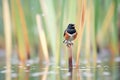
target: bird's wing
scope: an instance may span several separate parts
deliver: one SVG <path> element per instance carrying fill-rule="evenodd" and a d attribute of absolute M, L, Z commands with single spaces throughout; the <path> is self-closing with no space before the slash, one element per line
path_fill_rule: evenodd
<path fill-rule="evenodd" d="M 67 28 L 64 32 L 64 35 L 62 36 L 65 36 L 65 34 L 67 30 Z"/>

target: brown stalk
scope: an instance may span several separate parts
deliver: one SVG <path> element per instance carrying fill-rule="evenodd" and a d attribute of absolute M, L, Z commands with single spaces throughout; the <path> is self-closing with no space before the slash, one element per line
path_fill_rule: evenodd
<path fill-rule="evenodd" d="M 24 66 L 25 62 L 25 58 L 26 60 L 25 56 L 24 52 L 25 53 L 24 43 L 21 42 L 21 37 L 20 39 L 21 34 L 20 36 L 21 32 L 21 31 L 18 30 L 21 29 L 17 27 L 19 27 L 19 24 L 17 22 L 17 15 L 16 11 L 17 11 L 15 8 L 16 4 L 14 0 L 11 0 L 11 10 L 12 20 L 13 30 L 16 41 L 17 45 L 17 51 L 19 55 L 18 56 L 19 59 L 22 63 L 19 64 Z M 20 24 L 20 21 L 19 22 Z"/>
<path fill-rule="evenodd" d="M 20 3 L 21 3 L 20 0 L 16 0 L 17 2 L 19 13 L 20 17 L 21 25 L 23 31 L 23 35 L 25 40 L 25 44 L 27 56 L 27 59 L 30 59 L 30 48 L 28 34 L 27 27 L 25 19 L 24 14 L 22 7 Z"/>
<path fill-rule="evenodd" d="M 73 73 L 72 72 L 72 67 L 73 69 L 72 60 L 72 46 L 68 47 L 68 49 L 69 61 L 68 59 L 69 63 L 69 72 Z"/>
<path fill-rule="evenodd" d="M 82 7 L 80 17 L 80 26 L 78 30 L 78 43 L 77 56 L 76 64 L 76 68 L 78 68 L 80 55 L 80 50 L 81 46 L 82 36 L 84 29 L 85 15 L 86 5 L 86 1 L 84 0 L 82 0 Z M 78 5 L 79 5 L 79 4 L 78 3 Z"/>

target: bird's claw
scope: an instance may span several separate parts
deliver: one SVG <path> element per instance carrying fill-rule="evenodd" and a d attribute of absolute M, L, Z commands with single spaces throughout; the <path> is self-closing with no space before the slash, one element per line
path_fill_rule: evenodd
<path fill-rule="evenodd" d="M 64 40 L 63 43 L 65 43 L 67 47 L 69 47 L 73 45 L 73 42 L 72 41 Z"/>
<path fill-rule="evenodd" d="M 63 43 L 67 44 L 68 43 L 67 40 L 64 40 Z"/>

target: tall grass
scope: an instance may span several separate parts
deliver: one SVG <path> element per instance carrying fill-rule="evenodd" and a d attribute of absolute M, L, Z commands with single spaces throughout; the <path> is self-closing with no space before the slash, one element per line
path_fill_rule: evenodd
<path fill-rule="evenodd" d="M 12 31 L 11 30 L 11 26 L 10 13 L 9 5 L 7 0 L 4 0 L 3 3 L 3 14 L 4 28 L 5 41 L 5 45 L 6 57 L 6 71 L 7 69 L 6 74 L 6 80 L 11 80 L 11 61 L 10 63 L 11 59 L 12 45 L 12 40 L 11 35 L 12 37 L 11 33 Z"/>
<path fill-rule="evenodd" d="M 23 21 L 19 19 L 20 18 L 20 14 L 18 13 L 20 9 L 20 4 L 18 3 L 19 6 L 19 9 L 18 9 L 18 6 L 17 7 L 15 7 L 17 5 L 16 1 L 11 1 L 11 8 L 12 8 L 12 20 L 14 21 L 12 23 L 13 23 L 13 29 L 14 29 L 14 33 L 17 33 L 15 34 L 15 40 L 17 45 L 17 51 L 18 51 L 19 55 L 18 55 L 21 62 L 20 65 L 25 65 L 26 55 L 25 53 L 26 53 L 26 47 L 25 47 L 24 43 L 26 43 L 24 42 L 24 38 L 23 37 L 25 37 L 25 35 L 24 34 L 25 32 L 23 32 L 22 28 L 21 28 L 21 26 L 26 27 L 24 26 L 25 24 L 24 23 L 21 23 L 21 21 L 24 22 L 24 20 Z M 22 17 L 23 17 L 23 14 Z M 21 11 L 20 11 L 21 12 Z M 22 33 L 23 32 L 23 33 Z"/>
<path fill-rule="evenodd" d="M 78 26 L 79 26 L 78 29 L 78 44 L 77 53 L 76 66 L 78 68 L 80 57 L 80 51 L 81 47 L 82 37 L 84 29 L 85 18 L 86 12 L 86 0 L 84 0 L 83 2 L 82 0 L 81 7 L 82 5 L 81 9 L 81 13 L 79 15 L 81 16 L 77 18 L 79 19 L 80 18 L 79 24 L 80 23 Z"/>
<path fill-rule="evenodd" d="M 41 45 L 42 45 L 42 50 L 45 57 L 46 62 L 49 63 L 49 57 L 48 52 L 48 48 L 46 42 L 47 44 L 45 34 L 42 27 L 41 21 L 41 17 L 38 15 L 36 15 L 36 19 L 38 27 L 39 36 Z"/>
<path fill-rule="evenodd" d="M 85 65 L 85 68 L 89 68 L 90 69 L 92 67 L 96 68 L 98 64 L 112 66 L 111 71 L 113 75 L 112 78 L 114 80 L 118 77 L 116 76 L 118 72 L 116 66 L 118 66 L 118 62 L 115 62 L 116 58 L 119 58 L 118 39 L 118 28 L 117 21 L 119 24 L 118 17 L 118 11 L 120 3 L 120 1 L 118 0 L 33 0 L 2 0 L 2 7 L 0 4 L 0 9 L 2 12 L 2 14 L 0 14 L 0 20 L 3 21 L 4 27 L 1 23 L 0 26 L 0 47 L 4 45 L 4 40 L 5 40 L 6 62 L 7 69 L 8 71 L 6 74 L 6 80 L 10 80 L 11 78 L 11 56 L 12 50 L 17 52 L 18 59 L 19 61 L 18 64 L 22 65 L 18 67 L 26 68 L 27 59 L 34 62 L 29 65 L 34 65 L 35 59 L 39 58 L 39 66 L 42 67 L 47 64 L 47 66 L 45 72 L 46 73 L 51 69 L 56 68 L 56 67 L 60 69 L 63 68 L 68 68 L 68 57 L 72 55 L 73 55 L 73 62 L 70 66 L 74 67 L 73 66 L 74 63 L 75 65 L 75 69 L 76 67 L 78 71 L 73 71 L 73 79 L 79 79 L 77 80 L 83 79 L 85 78 L 80 77 L 75 77 L 75 73 L 79 75 L 83 72 L 78 70 L 82 68 L 80 67 Z M 72 49 L 68 49 L 63 43 L 64 38 L 63 35 L 64 31 L 67 27 L 69 23 L 73 23 L 74 24 L 78 34 L 77 38 L 74 42 Z M 93 71 L 94 77 L 89 78 L 88 76 L 86 79 L 89 80 L 97 80 L 99 71 L 96 69 L 92 70 L 88 70 L 87 73 L 91 74 Z M 24 73 L 25 75 L 24 69 L 19 68 L 19 79 L 30 79 L 28 74 L 25 78 Z M 109 56 L 105 57 L 105 59 L 109 59 L 111 61 L 105 61 L 101 58 L 99 64 L 98 58 L 101 57 L 100 54 L 104 56 L 103 52 L 108 50 L 110 58 Z M 57 80 L 55 79 L 59 76 L 50 75 L 51 80 Z M 49 76 L 45 75 L 43 77 L 42 75 L 42 80 L 46 80 Z M 104 73 L 104 69 L 100 69 L 100 73 Z M 4 28 L 4 36 L 1 30 L 3 30 Z M 62 76 L 62 72 L 59 72 L 60 76 Z M 48 62 L 51 67 L 48 67 Z M 68 54 L 72 52 L 74 54 Z M 104 80 L 104 77 L 100 78 Z M 5 39 L 1 40 L 3 37 Z M 106 55 L 108 53 L 106 52 L 105 52 Z M 59 80 L 63 78 L 59 77 L 60 78 Z"/>

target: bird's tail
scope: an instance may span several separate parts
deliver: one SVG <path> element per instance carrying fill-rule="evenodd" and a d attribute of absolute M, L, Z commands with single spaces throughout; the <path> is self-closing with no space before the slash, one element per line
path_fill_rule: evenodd
<path fill-rule="evenodd" d="M 65 43 L 65 40 L 62 42 Z"/>

